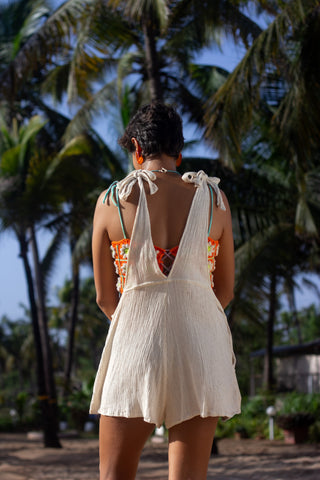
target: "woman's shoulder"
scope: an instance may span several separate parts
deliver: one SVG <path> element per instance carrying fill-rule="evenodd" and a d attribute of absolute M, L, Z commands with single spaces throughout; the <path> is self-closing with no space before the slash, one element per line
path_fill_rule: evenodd
<path fill-rule="evenodd" d="M 212 200 L 214 195 L 216 199 L 216 205 L 222 210 L 226 210 L 225 202 L 226 198 L 225 194 L 219 189 L 220 178 L 216 177 L 211 177 L 206 174 L 203 170 L 196 172 L 187 172 L 183 174 L 182 179 L 184 182 L 193 184 L 197 187 L 204 186 L 208 186 Z"/>

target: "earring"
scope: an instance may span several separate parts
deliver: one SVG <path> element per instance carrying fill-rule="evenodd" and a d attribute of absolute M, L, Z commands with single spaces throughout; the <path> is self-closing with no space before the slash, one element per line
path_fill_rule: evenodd
<path fill-rule="evenodd" d="M 141 154 L 141 150 L 140 152 L 137 150 L 136 149 L 135 155 L 137 163 L 140 165 L 144 162 L 144 159 L 142 155 Z"/>
<path fill-rule="evenodd" d="M 178 157 L 176 161 L 176 166 L 179 167 L 181 165 L 182 161 L 182 156 L 181 152 L 180 152 Z"/>

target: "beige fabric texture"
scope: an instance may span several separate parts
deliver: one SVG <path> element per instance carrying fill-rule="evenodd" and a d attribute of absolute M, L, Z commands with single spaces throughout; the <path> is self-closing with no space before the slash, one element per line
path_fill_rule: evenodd
<path fill-rule="evenodd" d="M 134 175 L 140 187 L 140 196 L 132 233 L 127 268 L 126 286 L 112 319 L 95 381 L 90 408 L 90 414 L 99 413 L 103 415 L 127 417 L 143 417 L 145 421 L 169 428 L 195 416 L 220 416 L 226 419 L 240 412 L 241 398 L 235 372 L 235 361 L 231 333 L 222 307 L 211 288 L 207 257 L 207 236 L 210 196 L 207 184 L 209 179 L 203 171 L 194 174 L 196 190 L 187 221 L 172 268 L 168 276 L 164 275 L 159 268 L 152 242 L 150 221 L 143 182 L 144 173 Z"/>

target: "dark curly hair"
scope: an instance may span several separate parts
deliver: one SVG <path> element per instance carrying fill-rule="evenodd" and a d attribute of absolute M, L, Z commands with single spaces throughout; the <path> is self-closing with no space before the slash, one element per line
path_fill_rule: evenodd
<path fill-rule="evenodd" d="M 134 152 L 135 147 L 131 140 L 133 136 L 140 144 L 142 151 L 142 155 L 145 157 L 163 153 L 169 156 L 177 157 L 183 148 L 184 142 L 182 127 L 182 121 L 180 117 L 173 107 L 165 105 L 161 103 L 151 103 L 140 108 L 130 121 L 123 135 L 118 141 L 119 144 L 130 152 Z"/>

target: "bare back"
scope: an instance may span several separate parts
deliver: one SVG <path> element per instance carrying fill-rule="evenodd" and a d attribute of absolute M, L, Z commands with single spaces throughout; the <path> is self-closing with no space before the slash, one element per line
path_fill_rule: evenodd
<path fill-rule="evenodd" d="M 157 246 L 164 249 L 169 249 L 178 245 L 182 236 L 188 217 L 193 198 L 196 190 L 194 185 L 182 181 L 181 177 L 175 174 L 161 174 L 155 182 L 158 187 L 158 191 L 153 195 L 149 195 L 148 185 L 145 183 L 145 188 L 150 218 L 153 242 Z M 127 201 L 120 202 L 124 226 L 127 238 L 131 237 L 135 216 L 139 198 L 139 189 L 136 185 Z M 110 241 L 118 241 L 123 238 L 123 234 L 117 208 L 111 204 L 109 210 L 106 220 L 106 227 Z M 224 226 L 224 213 L 217 207 L 214 202 L 212 215 L 213 213 L 214 221 L 210 233 L 210 237 L 217 240 L 221 237 Z"/>

